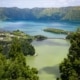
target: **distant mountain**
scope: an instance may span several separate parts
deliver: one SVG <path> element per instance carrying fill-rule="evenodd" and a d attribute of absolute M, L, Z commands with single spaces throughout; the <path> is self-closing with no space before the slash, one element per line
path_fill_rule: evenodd
<path fill-rule="evenodd" d="M 0 20 L 32 20 L 37 21 L 35 20 L 39 21 L 37 20 L 41 21 L 39 20 L 47 21 L 52 20 L 67 21 L 80 21 L 80 6 L 75 6 L 77 7 L 69 7 L 55 8 L 34 8 L 30 9 L 26 8 L 22 9 L 15 7 L 9 8 L 1 7 L 0 10 Z"/>

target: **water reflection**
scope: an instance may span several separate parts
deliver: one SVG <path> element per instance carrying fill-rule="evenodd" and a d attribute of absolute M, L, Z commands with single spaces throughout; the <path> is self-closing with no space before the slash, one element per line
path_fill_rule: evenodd
<path fill-rule="evenodd" d="M 33 43 L 31 44 L 38 46 L 46 45 L 49 46 L 64 46 L 65 47 L 70 45 L 68 43 L 64 43 L 56 42 L 57 39 L 46 39 L 48 40 L 38 41 L 33 41 Z M 60 40 L 60 39 L 59 38 L 59 40 Z M 63 39 L 63 41 L 64 41 L 64 40 Z"/>
<path fill-rule="evenodd" d="M 54 74 L 56 79 L 57 76 L 58 78 L 60 74 L 59 73 L 59 69 L 58 65 L 53 66 L 45 67 L 39 70 L 39 74 L 42 74 L 43 71 L 47 73 L 48 74 L 52 74 L 53 75 Z"/>

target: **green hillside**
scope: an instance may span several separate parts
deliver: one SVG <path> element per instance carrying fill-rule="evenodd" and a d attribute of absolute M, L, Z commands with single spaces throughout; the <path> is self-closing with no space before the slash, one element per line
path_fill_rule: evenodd
<path fill-rule="evenodd" d="M 49 21 L 47 20 L 52 20 L 67 21 L 80 21 L 80 6 L 75 6 L 77 7 L 69 7 L 55 8 L 34 8 L 30 9 L 26 8 L 22 9 L 16 7 L 10 8 L 0 8 L 0 20 L 33 20 L 35 21 L 38 20 L 36 21 L 40 20 L 38 21 L 42 20 L 46 21 L 45 20 Z"/>

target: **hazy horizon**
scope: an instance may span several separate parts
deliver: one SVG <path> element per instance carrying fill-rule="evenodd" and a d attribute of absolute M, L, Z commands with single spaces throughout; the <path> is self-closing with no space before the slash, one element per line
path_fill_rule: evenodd
<path fill-rule="evenodd" d="M 18 7 L 12 6 L 14 7 L 0 7 L 1 8 L 15 8 L 24 9 L 28 9 L 39 8 L 62 8 L 73 7 L 80 7 L 78 6 L 71 6 L 59 7 L 37 7 L 27 8 L 29 7 L 23 8 Z"/>
<path fill-rule="evenodd" d="M 80 6 L 80 0 L 39 0 L 41 1 L 37 0 L 33 0 L 35 1 L 31 0 L 27 1 L 28 0 L 1 0 L 3 1 L 0 0 L 0 7 L 12 7 L 25 8 L 54 8 L 67 7 L 76 6 Z"/>

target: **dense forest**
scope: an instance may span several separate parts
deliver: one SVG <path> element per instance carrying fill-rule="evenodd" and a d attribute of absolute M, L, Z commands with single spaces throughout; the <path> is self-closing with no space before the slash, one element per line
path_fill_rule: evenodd
<path fill-rule="evenodd" d="M 79 71 L 80 67 L 80 29 L 78 29 L 77 32 L 72 33 L 67 36 L 67 39 L 69 39 L 71 44 L 70 48 L 69 49 L 69 55 L 68 53 L 67 58 L 65 58 L 63 62 L 60 64 L 59 69 L 60 67 L 61 79 L 60 80 L 80 80 L 80 69 Z M 58 78 L 56 79 L 59 80 Z"/>
<path fill-rule="evenodd" d="M 35 54 L 35 50 L 33 46 L 32 47 L 31 43 L 33 39 L 33 36 L 31 36 L 27 34 L 24 33 L 24 32 L 17 30 L 11 32 L 7 31 L 3 31 L 1 32 L 0 30 L 0 45 L 2 46 L 3 50 L 2 49 L 3 54 L 5 54 L 8 58 L 8 52 L 9 54 L 11 43 L 12 45 L 12 40 L 16 38 L 20 39 L 19 40 L 19 44 L 21 45 L 21 49 L 23 53 L 25 56 L 30 55 L 34 55 Z M 16 43 L 15 44 L 16 46 Z"/>
<path fill-rule="evenodd" d="M 34 8 L 30 9 L 26 8 L 22 9 L 15 7 L 9 8 L 1 7 L 0 10 L 0 20 L 25 20 L 40 21 L 49 21 L 53 20 L 60 21 L 80 21 L 80 6 L 75 6 L 77 7 L 69 7 L 55 8 Z"/>
<path fill-rule="evenodd" d="M 6 57 L 3 53 L 3 48 L 1 44 L 0 47 L 0 80 L 38 80 L 39 79 L 38 76 L 37 77 L 38 71 L 37 72 L 36 68 L 30 68 L 29 65 L 26 64 L 25 54 L 27 53 L 23 52 L 25 51 L 25 47 L 23 43 L 23 46 L 21 43 L 19 39 L 15 38 L 14 38 L 11 43 L 9 47 L 8 53 L 5 52 L 6 55 L 7 53 L 8 57 Z M 28 46 L 28 44 L 24 44 L 27 45 L 27 47 L 26 48 L 29 52 L 29 54 L 31 50 L 30 48 L 29 50 L 30 46 Z M 23 49 L 22 47 L 24 47 L 24 50 Z"/>

